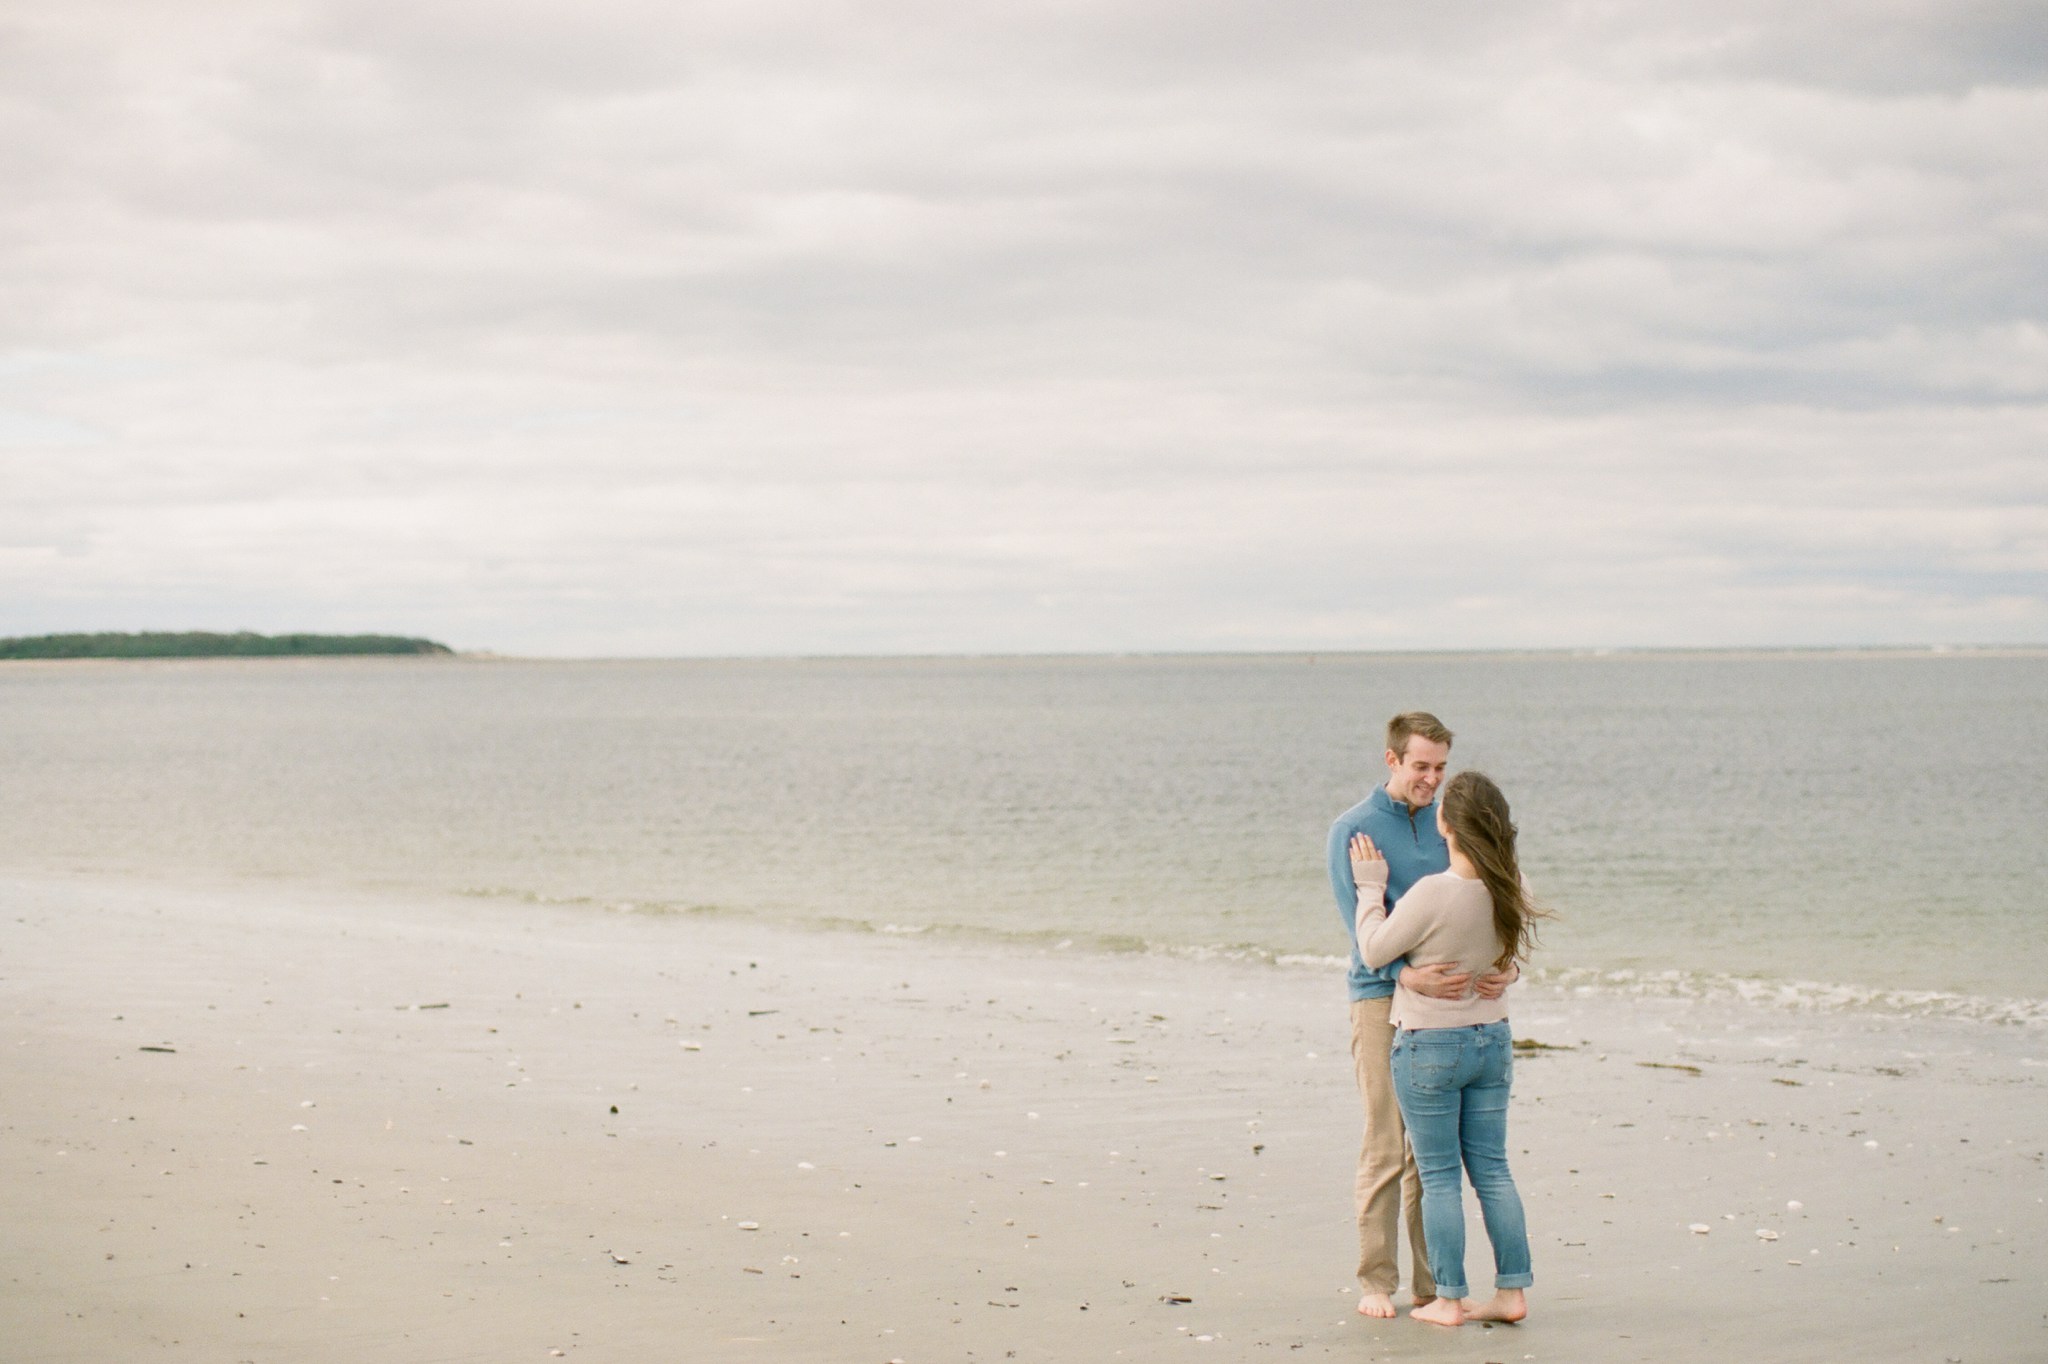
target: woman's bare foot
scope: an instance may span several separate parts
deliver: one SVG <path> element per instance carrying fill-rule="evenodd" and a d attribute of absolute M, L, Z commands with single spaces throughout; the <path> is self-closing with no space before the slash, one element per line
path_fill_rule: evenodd
<path fill-rule="evenodd" d="M 1497 1289 L 1495 1296 L 1489 1302 L 1467 1311 L 1466 1318 L 1472 1320 L 1512 1323 L 1522 1321 L 1527 1315 L 1526 1292 L 1520 1289 Z"/>
<path fill-rule="evenodd" d="M 1396 1312 L 1390 1295 L 1385 1293 L 1365 1292 L 1359 1301 L 1356 1311 L 1362 1315 L 1375 1318 L 1394 1318 Z"/>
<path fill-rule="evenodd" d="M 1467 1316 L 1464 1300 L 1440 1297 L 1414 1309 L 1409 1313 L 1412 1319 L 1455 1328 L 1463 1323 Z"/>

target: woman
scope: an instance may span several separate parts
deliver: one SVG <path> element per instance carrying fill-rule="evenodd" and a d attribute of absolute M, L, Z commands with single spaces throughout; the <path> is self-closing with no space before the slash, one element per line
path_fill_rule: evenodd
<path fill-rule="evenodd" d="M 1397 1030 L 1391 1059 L 1395 1089 L 1423 1185 L 1422 1222 L 1438 1299 L 1410 1311 L 1416 1319 L 1453 1327 L 1469 1320 L 1515 1322 L 1527 1316 L 1526 1289 L 1533 1281 L 1523 1208 L 1506 1159 L 1506 1120 L 1511 1081 L 1512 1041 L 1504 1000 L 1477 996 L 1443 1001 L 1396 987 L 1391 1016 Z M 1448 847 L 1450 870 L 1418 880 L 1389 914 L 1383 905 L 1387 863 L 1368 837 L 1358 835 L 1349 848 L 1360 900 L 1356 931 L 1362 958 L 1376 968 L 1403 956 L 1413 966 L 1452 961 L 1471 975 L 1506 971 L 1533 947 L 1533 922 L 1545 914 L 1529 900 L 1516 860 L 1516 832 L 1506 800 L 1492 780 L 1475 771 L 1451 777 L 1439 797 L 1437 821 Z M 1467 1300 L 1460 1157 L 1478 1196 L 1496 1264 L 1496 1294 L 1483 1305 Z"/>

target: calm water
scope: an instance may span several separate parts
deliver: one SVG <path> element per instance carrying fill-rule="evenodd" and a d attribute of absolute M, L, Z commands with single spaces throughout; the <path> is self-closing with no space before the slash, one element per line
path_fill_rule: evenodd
<path fill-rule="evenodd" d="M 2047 656 L 1486 656 L 1482 655 L 627 663 L 395 660 L 209 662 L 0 667 L 0 869 L 154 876 L 229 876 L 495 897 L 511 915 L 534 899 L 1071 940 L 1075 950 L 1151 947 L 1331 956 L 1343 943 L 1321 864 L 1327 824 L 1379 779 L 1380 726 L 1397 709 L 1429 707 L 1459 731 L 1453 763 L 1491 771 L 1515 802 L 1529 876 L 1565 917 L 1548 931 L 1539 966 L 1608 989 L 1728 989 L 2002 1017 L 2048 1017 Z"/>

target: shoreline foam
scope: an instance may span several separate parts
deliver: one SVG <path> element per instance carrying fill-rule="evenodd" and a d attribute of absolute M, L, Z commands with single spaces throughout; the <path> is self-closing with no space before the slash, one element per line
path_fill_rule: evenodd
<path fill-rule="evenodd" d="M 1589 966 L 1555 967 L 1537 964 L 1527 972 L 1529 982 L 1571 994 L 1709 1001 L 1803 1013 L 1869 1013 L 1885 1016 L 1947 1019 L 2025 1027 L 2048 1027 L 2048 997 L 2015 997 L 1679 969 L 1651 970 Z M 843 915 L 803 920 L 736 907 L 658 902 L 608 902 L 592 896 L 549 896 L 523 891 L 466 889 L 463 898 L 509 901 L 541 907 L 583 909 L 608 914 L 716 919 L 761 925 L 774 931 L 844 932 L 986 944 L 993 948 L 1076 950 L 1089 954 L 1142 955 L 1195 962 L 1227 961 L 1314 972 L 1342 971 L 1348 960 L 1341 955 L 1278 949 L 1247 943 L 1166 943 L 1127 933 L 1084 933 L 1065 928 L 1019 931 L 989 925 L 874 921 Z"/>

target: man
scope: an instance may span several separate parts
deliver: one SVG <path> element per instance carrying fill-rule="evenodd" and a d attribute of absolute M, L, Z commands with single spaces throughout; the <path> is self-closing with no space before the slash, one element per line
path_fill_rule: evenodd
<path fill-rule="evenodd" d="M 1332 824 L 1328 845 L 1328 873 L 1351 947 L 1349 977 L 1351 1052 L 1364 1111 L 1364 1132 L 1354 1190 L 1360 1244 L 1358 1313 L 1387 1319 L 1396 1315 L 1392 1297 L 1399 1283 L 1397 1250 L 1400 1217 L 1405 1214 L 1409 1233 L 1414 1301 L 1418 1306 L 1436 1298 L 1422 1233 L 1420 1180 L 1408 1148 L 1392 1081 L 1391 1050 L 1394 1033 L 1389 1017 L 1396 981 L 1415 992 L 1454 999 L 1472 990 L 1496 998 L 1518 974 L 1482 975 L 1476 982 L 1447 963 L 1416 969 L 1399 959 L 1376 971 L 1360 959 L 1356 938 L 1356 890 L 1348 849 L 1354 834 L 1369 836 L 1389 864 L 1385 903 L 1391 909 L 1415 881 L 1449 868 L 1448 851 L 1436 824 L 1434 798 L 1445 777 L 1453 734 L 1438 718 L 1424 711 L 1396 715 L 1388 725 L 1385 756 L 1387 781 Z"/>

